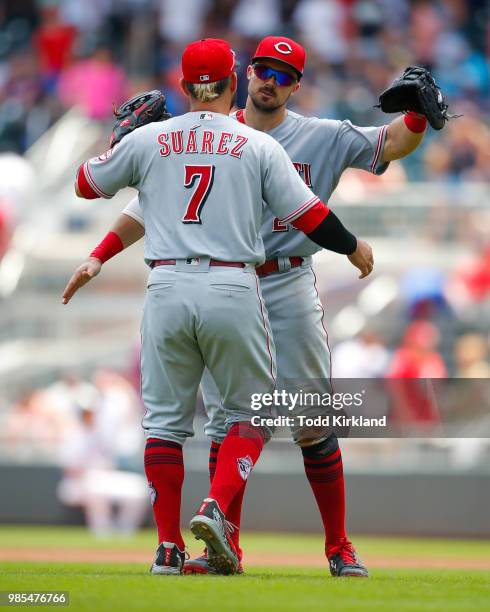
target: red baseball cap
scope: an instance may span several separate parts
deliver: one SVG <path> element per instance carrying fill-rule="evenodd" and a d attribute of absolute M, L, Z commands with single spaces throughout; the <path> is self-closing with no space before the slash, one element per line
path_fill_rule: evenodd
<path fill-rule="evenodd" d="M 252 63 L 262 59 L 274 59 L 285 63 L 292 67 L 302 76 L 303 74 L 306 57 L 305 51 L 303 47 L 290 38 L 278 36 L 270 36 L 265 38 L 260 42 L 252 59 Z"/>
<path fill-rule="evenodd" d="M 209 38 L 190 43 L 185 49 L 182 55 L 182 71 L 184 80 L 189 83 L 198 84 L 204 84 L 218 81 L 230 76 L 235 69 L 236 65 L 235 54 L 227 41 L 220 39 L 213 39 Z"/>

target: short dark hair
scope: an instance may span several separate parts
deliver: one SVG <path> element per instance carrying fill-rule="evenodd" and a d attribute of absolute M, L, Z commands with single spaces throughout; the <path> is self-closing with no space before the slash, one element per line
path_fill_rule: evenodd
<path fill-rule="evenodd" d="M 204 87 L 202 86 L 212 86 L 213 93 L 215 94 L 213 99 L 215 99 L 221 95 L 222 95 L 228 86 L 230 81 L 230 76 L 226 77 L 226 78 L 210 83 L 195 84 L 193 83 L 185 82 L 185 86 L 187 90 L 190 94 L 192 98 L 197 99 L 204 101 L 200 95 L 199 97 L 198 91 Z"/>

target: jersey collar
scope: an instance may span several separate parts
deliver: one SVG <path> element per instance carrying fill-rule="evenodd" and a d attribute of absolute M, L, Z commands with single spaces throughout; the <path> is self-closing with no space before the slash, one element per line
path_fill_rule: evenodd
<path fill-rule="evenodd" d="M 241 123 L 246 125 L 245 117 L 244 116 L 244 109 L 239 109 L 236 113 L 235 118 Z"/>
<path fill-rule="evenodd" d="M 245 125 L 247 125 L 245 119 L 245 109 L 239 109 L 234 115 L 236 120 Z M 289 115 L 289 111 L 286 111 L 286 116 L 282 122 L 267 132 L 268 133 L 274 132 L 278 127 L 282 126 L 284 122 L 288 119 Z"/>

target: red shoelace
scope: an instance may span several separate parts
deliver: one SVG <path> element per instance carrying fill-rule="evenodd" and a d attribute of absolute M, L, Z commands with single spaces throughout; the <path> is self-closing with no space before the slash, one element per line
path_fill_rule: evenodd
<path fill-rule="evenodd" d="M 337 545 L 328 548 L 327 558 L 330 558 L 337 554 L 339 554 L 345 564 L 357 564 L 355 550 L 352 544 L 348 539 L 344 539 Z"/>

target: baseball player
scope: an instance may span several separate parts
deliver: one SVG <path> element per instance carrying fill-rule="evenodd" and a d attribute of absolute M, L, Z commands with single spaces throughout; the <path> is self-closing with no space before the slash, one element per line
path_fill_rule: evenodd
<path fill-rule="evenodd" d="M 440 129 L 447 118 L 446 106 L 429 74 L 421 68 L 409 68 L 380 98 L 381 108 L 388 112 L 409 111 L 386 126 L 361 128 L 348 122 L 304 117 L 287 110 L 288 99 L 298 90 L 305 63 L 305 52 L 299 44 L 286 37 L 266 37 L 259 45 L 248 69 L 249 91 L 246 108 L 235 113 L 236 119 L 270 135 L 283 145 L 302 179 L 326 200 L 337 185 L 344 170 L 349 167 L 360 168 L 378 175 L 386 170 L 389 161 L 403 157 L 415 149 L 422 140 L 427 124 L 426 114 L 435 129 Z M 266 209 L 262 229 L 267 261 L 257 270 L 276 345 L 278 373 L 281 379 L 319 380 L 328 381 L 331 373 L 327 331 L 324 326 L 323 311 L 316 288 L 315 275 L 311 265 L 311 256 L 319 249 L 315 243 L 289 225 L 282 223 Z M 320 511 L 325 531 L 325 550 L 333 576 L 367 576 L 367 569 L 360 561 L 345 532 L 345 499 L 342 458 L 336 437 L 302 440 L 300 431 L 293 431 L 293 437 L 303 453 L 305 470 Z M 225 433 L 223 412 L 219 396 L 211 376 L 205 371 L 202 388 L 209 421 L 205 430 L 211 441 L 209 463 L 210 477 L 213 478 L 217 455 Z M 125 248 L 143 236 L 143 217 L 136 198 L 130 203 L 112 229 Z M 77 271 L 67 289 L 69 296 L 100 270 L 101 261 L 93 260 Z M 232 536 L 239 553 L 239 523 L 245 485 L 229 507 L 226 518 L 236 526 Z M 185 572 L 212 572 L 205 554 L 197 559 L 186 561 Z M 419 100 L 422 91 L 427 98 Z"/>
<path fill-rule="evenodd" d="M 368 244 L 355 238 L 299 177 L 283 148 L 273 138 L 229 117 L 237 85 L 234 54 L 226 41 L 209 39 L 191 43 L 183 52 L 181 89 L 190 101 L 191 111 L 183 116 L 149 124 L 131 132 L 105 154 L 81 164 L 76 178 L 76 194 L 87 199 L 112 197 L 120 188 L 130 185 L 137 188 L 145 225 L 145 259 L 152 269 L 149 276 L 142 325 L 142 396 L 147 411 L 142 421 L 146 434 L 145 467 L 150 486 L 159 539 L 156 559 L 150 571 L 155 574 L 181 574 L 184 563 L 184 544 L 180 530 L 180 505 L 183 476 L 182 444 L 191 435 L 197 390 L 206 365 L 216 386 L 226 418 L 226 435 L 222 441 L 211 488 L 189 526 L 196 537 L 206 542 L 208 566 L 221 573 L 236 573 L 239 559 L 226 517 L 230 505 L 243 488 L 270 432 L 264 427 L 251 426 L 251 394 L 272 392 L 276 380 L 275 350 L 255 268 L 266 258 L 260 231 L 264 204 L 282 224 L 290 223 L 318 245 L 346 255 L 365 277 L 373 268 L 372 252 Z M 124 245 L 113 235 L 96 251 L 101 261 Z"/>

